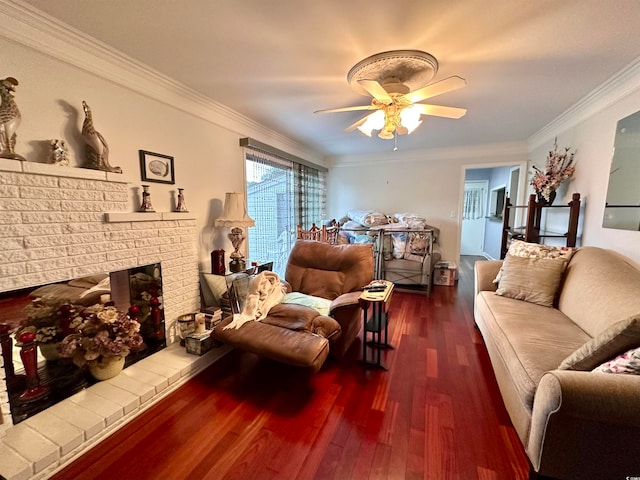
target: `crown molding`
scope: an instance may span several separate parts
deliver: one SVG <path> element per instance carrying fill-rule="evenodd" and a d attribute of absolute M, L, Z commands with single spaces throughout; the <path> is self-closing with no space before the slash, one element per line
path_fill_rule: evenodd
<path fill-rule="evenodd" d="M 378 154 L 366 154 L 338 157 L 331 157 L 330 166 L 335 168 L 344 167 L 393 163 L 391 164 L 423 162 L 421 163 L 449 160 L 470 160 L 489 159 L 494 160 L 502 158 L 510 160 L 526 157 L 528 153 L 528 146 L 526 142 L 507 142 L 459 147 L 386 152 Z"/>
<path fill-rule="evenodd" d="M 566 131 L 622 99 L 628 95 L 640 89 L 640 57 L 630 63 L 559 116 L 528 138 L 530 152 L 553 139 L 561 132 Z"/>
<path fill-rule="evenodd" d="M 152 99 L 234 132 L 241 136 L 252 136 L 262 140 L 274 142 L 314 159 L 322 158 L 320 153 L 256 122 L 224 105 L 211 99 L 94 38 L 19 0 L 0 0 L 0 36 L 11 42 L 20 44 Z"/>

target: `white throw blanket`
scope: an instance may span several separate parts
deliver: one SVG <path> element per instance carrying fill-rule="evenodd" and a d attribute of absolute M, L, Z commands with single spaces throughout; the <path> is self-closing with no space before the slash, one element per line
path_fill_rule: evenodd
<path fill-rule="evenodd" d="M 224 329 L 235 328 L 239 328 L 246 323 L 250 321 L 259 321 L 265 318 L 271 308 L 275 305 L 281 303 L 284 296 L 284 288 L 279 277 L 276 273 L 269 271 L 264 271 L 250 279 L 246 301 L 241 313 L 233 314 L 233 319 Z"/>

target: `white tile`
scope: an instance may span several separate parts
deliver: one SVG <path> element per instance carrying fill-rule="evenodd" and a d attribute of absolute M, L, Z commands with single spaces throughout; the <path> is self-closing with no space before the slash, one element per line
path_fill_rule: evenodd
<path fill-rule="evenodd" d="M 84 440 L 84 432 L 75 426 L 45 410 L 34 416 L 27 419 L 24 423 L 60 447 L 60 451 L 62 456 L 66 455 L 81 445 Z"/>
<path fill-rule="evenodd" d="M 105 422 L 103 417 L 73 402 L 62 401 L 48 409 L 47 411 L 72 424 L 84 431 L 85 441 L 100 433 L 105 427 Z"/>
<path fill-rule="evenodd" d="M 137 396 L 141 405 L 150 400 L 155 394 L 155 387 L 138 381 L 135 379 L 126 375 L 121 374 L 108 381 L 112 384 Z"/>
<path fill-rule="evenodd" d="M 3 442 L 14 450 L 21 456 L 33 464 L 34 473 L 38 473 L 48 466 L 58 461 L 60 457 L 60 451 L 58 446 L 22 422 L 9 430 L 3 440 Z"/>
<path fill-rule="evenodd" d="M 135 364 L 122 371 L 120 375 L 124 375 L 137 381 L 153 386 L 157 394 L 168 387 L 168 382 L 166 378 L 162 376 L 142 368 Z"/>
<path fill-rule="evenodd" d="M 150 357 L 136 364 L 140 367 L 162 376 L 166 378 L 170 386 L 181 378 L 181 367 L 177 368 L 171 365 L 167 362 L 152 360 L 154 357 Z"/>
<path fill-rule="evenodd" d="M 122 417 L 124 413 L 122 406 L 112 401 L 92 393 L 88 390 L 83 390 L 68 398 L 68 400 L 77 404 L 95 413 L 103 418 L 107 427 Z"/>
<path fill-rule="evenodd" d="M 92 393 L 119 404 L 123 407 L 125 416 L 126 415 L 137 409 L 140 405 L 139 396 L 120 388 L 108 381 L 103 381 L 91 386 L 89 390 Z"/>
<path fill-rule="evenodd" d="M 25 480 L 31 478 L 34 472 L 33 471 L 31 462 L 19 455 L 5 444 L 0 441 L 0 474 L 7 480 Z"/>

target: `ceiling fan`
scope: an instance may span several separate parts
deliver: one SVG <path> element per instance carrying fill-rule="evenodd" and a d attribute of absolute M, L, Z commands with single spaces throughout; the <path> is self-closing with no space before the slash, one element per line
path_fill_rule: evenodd
<path fill-rule="evenodd" d="M 378 137 L 385 139 L 394 139 L 396 134 L 402 135 L 410 133 L 422 123 L 421 115 L 430 115 L 458 119 L 466 114 L 466 109 L 462 108 L 418 103 L 429 98 L 462 88 L 467 82 L 461 77 L 453 76 L 431 84 L 427 84 L 436 74 L 438 67 L 436 58 L 425 52 L 414 50 L 398 50 L 376 54 L 366 58 L 358 63 L 348 72 L 347 79 L 352 88 L 359 93 L 373 97 L 371 104 L 366 105 L 319 110 L 313 113 L 328 113 L 364 110 L 373 112 L 360 119 L 345 129 L 345 133 L 357 129 L 370 137 L 373 130 L 379 130 Z"/>

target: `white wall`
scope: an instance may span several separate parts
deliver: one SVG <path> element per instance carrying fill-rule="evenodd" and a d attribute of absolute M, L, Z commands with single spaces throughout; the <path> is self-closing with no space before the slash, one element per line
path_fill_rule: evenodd
<path fill-rule="evenodd" d="M 435 151 L 398 151 L 376 157 L 370 155 L 335 158 L 329 174 L 328 218 L 340 218 L 350 209 L 373 209 L 388 214 L 411 212 L 425 217 L 429 224 L 440 228 L 440 249 L 443 259 L 457 261 L 459 256 L 461 203 L 464 184 L 464 167 L 469 165 L 494 166 L 500 163 L 511 165 L 527 161 L 525 143 L 517 144 L 490 145 L 459 149 L 446 149 Z"/>
<path fill-rule="evenodd" d="M 30 162 L 47 162 L 47 141 L 54 138 L 65 140 L 69 146 L 72 166 L 81 166 L 84 161 L 84 143 L 80 134 L 83 119 L 82 101 L 86 100 L 92 109 L 95 127 L 107 140 L 110 150 L 110 163 L 123 169 L 125 179 L 131 182 L 129 191 L 130 211 L 136 211 L 140 204 L 141 182 L 138 150 L 145 150 L 174 156 L 176 185 L 150 183 L 152 203 L 156 211 L 167 212 L 173 209 L 178 187 L 184 188 L 186 203 L 191 213 L 196 213 L 200 268 L 210 269 L 209 251 L 218 248 L 233 251 L 224 231 L 213 227 L 213 222 L 221 213 L 225 192 L 245 190 L 243 155 L 238 143 L 240 138 L 247 136 L 322 165 L 322 158 L 316 153 L 176 83 L 101 46 L 95 48 L 85 39 L 79 39 L 40 18 L 32 18 L 31 14 L 16 10 L 15 16 L 6 16 L 0 12 L 3 30 L 0 34 L 1 78 L 12 76 L 19 81 L 14 97 L 22 115 L 22 122 L 17 131 L 16 151 Z"/>
<path fill-rule="evenodd" d="M 562 202 L 569 201 L 572 193 L 579 192 L 586 203 L 582 244 L 602 247 L 614 250 L 640 263 L 640 232 L 633 231 L 603 228 L 602 224 L 617 121 L 635 112 L 640 110 L 640 81 L 634 81 L 628 89 L 635 87 L 634 91 L 585 117 L 574 125 L 564 129 L 562 125 L 546 130 L 545 135 L 534 138 L 535 144 L 529 157 L 538 165 L 543 165 L 548 151 L 553 147 L 553 137 L 557 135 L 559 148 L 570 147 L 577 150 L 576 157 L 576 173 L 567 188 Z"/>

